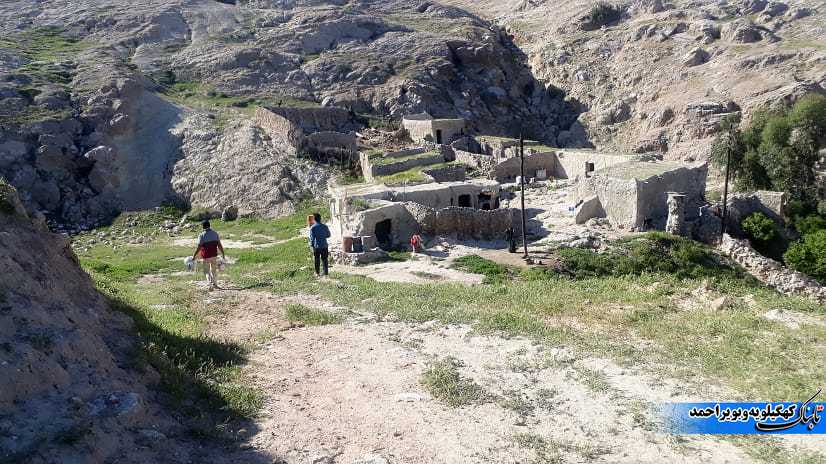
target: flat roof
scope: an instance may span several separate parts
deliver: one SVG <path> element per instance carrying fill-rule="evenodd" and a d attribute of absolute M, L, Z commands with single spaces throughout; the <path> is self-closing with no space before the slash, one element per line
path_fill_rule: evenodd
<path fill-rule="evenodd" d="M 661 161 L 629 161 L 611 166 L 595 171 L 593 175 L 601 175 L 621 179 L 631 179 L 644 180 L 680 168 L 690 168 L 696 166 L 677 162 Z"/>

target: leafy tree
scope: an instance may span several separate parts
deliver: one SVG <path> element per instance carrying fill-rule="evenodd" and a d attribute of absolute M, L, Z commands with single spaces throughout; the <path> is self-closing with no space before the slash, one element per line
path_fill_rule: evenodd
<path fill-rule="evenodd" d="M 731 162 L 730 167 L 735 187 L 739 190 L 768 189 L 786 191 L 791 198 L 814 207 L 817 197 L 816 180 L 813 168 L 818 158 L 818 150 L 826 144 L 826 97 L 819 95 L 809 95 L 800 99 L 791 109 L 775 111 L 761 111 L 754 114 L 750 125 L 742 130 L 736 128 L 737 120 L 726 120 L 723 125 L 723 131 L 712 146 L 712 162 L 721 167 L 725 166 L 728 150 L 731 149 Z"/>
<path fill-rule="evenodd" d="M 803 239 L 792 244 L 784 255 L 784 259 L 789 266 L 816 279 L 820 282 L 826 284 L 826 230 L 819 230 L 818 232 L 806 234 Z"/>

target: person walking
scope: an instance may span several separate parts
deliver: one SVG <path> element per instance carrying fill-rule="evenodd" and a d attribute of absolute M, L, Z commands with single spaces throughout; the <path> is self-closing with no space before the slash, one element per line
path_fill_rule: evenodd
<path fill-rule="evenodd" d="M 199 256 L 203 261 L 204 271 L 206 275 L 209 286 L 209 291 L 219 288 L 217 284 L 218 263 L 217 258 L 219 250 L 223 260 L 226 261 L 225 252 L 220 240 L 218 233 L 211 229 L 210 221 L 204 221 L 202 224 L 203 232 L 199 235 L 198 244 L 192 258 L 195 259 Z"/>
<path fill-rule="evenodd" d="M 313 251 L 314 259 L 314 267 L 316 276 L 320 276 L 323 263 L 323 275 L 327 277 L 329 268 L 328 260 L 329 258 L 329 250 L 327 240 L 331 235 L 328 227 L 321 222 L 321 217 L 320 213 L 313 214 L 314 223 L 309 230 L 309 242 Z"/>

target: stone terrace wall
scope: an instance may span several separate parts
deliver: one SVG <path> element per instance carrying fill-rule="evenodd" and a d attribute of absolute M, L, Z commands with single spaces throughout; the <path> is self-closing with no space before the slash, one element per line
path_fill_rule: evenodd
<path fill-rule="evenodd" d="M 813 279 L 803 274 L 784 267 L 778 262 L 764 256 L 755 251 L 750 245 L 748 240 L 734 238 L 725 234 L 720 249 L 743 267 L 760 281 L 774 288 L 781 293 L 804 295 L 820 303 L 826 303 L 826 288 Z"/>

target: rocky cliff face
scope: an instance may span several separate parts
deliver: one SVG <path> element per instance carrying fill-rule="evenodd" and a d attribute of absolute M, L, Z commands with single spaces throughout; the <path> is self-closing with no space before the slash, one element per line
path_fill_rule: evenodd
<path fill-rule="evenodd" d="M 527 57 L 497 27 L 462 9 L 429 2 L 389 1 L 274 1 L 154 0 L 138 3 L 121 0 L 47 1 L 16 0 L 0 6 L 0 99 L 0 173 L 18 188 L 29 211 L 41 211 L 58 223 L 90 225 L 125 209 L 143 209 L 169 200 L 208 206 L 231 203 L 266 214 L 285 212 L 302 193 L 317 191 L 330 172 L 286 160 L 275 146 L 245 123 L 254 105 L 339 106 L 370 116 L 397 117 L 425 110 L 438 117 L 464 117 L 481 132 L 512 135 L 521 132 L 551 144 L 581 137 L 568 131 L 576 118 L 576 106 L 566 102 L 560 92 L 537 81 L 526 64 Z M 245 183 L 244 188 L 225 188 L 232 183 Z"/>
<path fill-rule="evenodd" d="M 136 353 L 131 320 L 124 314 L 114 311 L 103 296 L 96 291 L 88 275 L 82 271 L 66 237 L 48 232 L 43 222 L 28 217 L 13 188 L 0 180 L 0 262 L 9 278 L 0 279 L 0 411 L 0 462 L 52 463 L 57 462 L 190 462 L 216 459 L 223 463 L 227 453 L 220 449 L 203 448 L 204 444 L 185 438 L 183 425 L 161 405 L 159 393 L 146 385 L 159 382 L 158 373 L 148 365 L 142 373 L 124 366 L 134 366 Z M 179 435 L 183 440 L 166 440 L 166 435 Z"/>
<path fill-rule="evenodd" d="M 586 131 L 591 142 L 600 147 L 639 152 L 658 151 L 673 159 L 685 158 L 704 159 L 721 120 L 729 115 L 741 114 L 747 119 L 757 108 L 791 102 L 806 92 L 826 92 L 826 11 L 822 2 L 807 0 L 772 1 L 756 0 L 711 1 L 707 0 L 638 0 L 610 2 L 618 6 L 618 15 L 601 27 L 588 18 L 593 2 L 589 0 L 514 0 L 508 1 L 444 0 L 450 4 L 473 11 L 503 27 L 525 51 L 536 76 L 543 82 L 563 89 L 569 97 L 582 103 L 584 111 L 578 121 Z"/>

